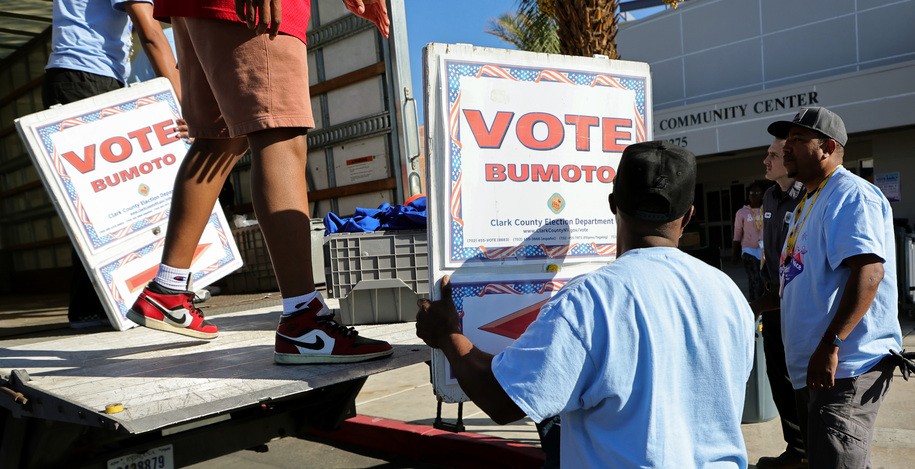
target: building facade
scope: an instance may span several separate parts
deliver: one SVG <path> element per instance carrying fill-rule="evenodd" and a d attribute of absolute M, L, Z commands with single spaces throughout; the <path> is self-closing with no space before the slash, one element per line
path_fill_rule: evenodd
<path fill-rule="evenodd" d="M 838 113 L 846 123 L 849 135 L 844 166 L 878 185 L 892 202 L 894 216 L 911 225 L 915 219 L 915 116 L 915 0 L 694 0 L 647 18 L 622 24 L 617 39 L 622 59 L 648 62 L 652 68 L 654 136 L 688 148 L 698 156 L 697 222 L 692 229 L 698 230 L 703 244 L 729 248 L 735 211 L 744 203 L 746 186 L 764 177 L 763 157 L 772 138 L 765 130 L 775 120 L 790 120 L 801 106 L 824 106 Z"/>

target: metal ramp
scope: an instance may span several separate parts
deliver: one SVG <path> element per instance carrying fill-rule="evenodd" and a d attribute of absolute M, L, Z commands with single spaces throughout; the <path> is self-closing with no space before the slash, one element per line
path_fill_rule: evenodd
<path fill-rule="evenodd" d="M 144 435 L 142 447 L 155 446 L 148 435 L 155 435 L 156 439 L 221 422 L 232 428 L 242 414 L 253 422 L 258 414 L 289 422 L 289 411 L 306 409 L 316 402 L 331 414 L 352 414 L 353 401 L 367 376 L 429 360 L 429 349 L 416 337 L 414 323 L 360 326 L 360 334 L 390 342 L 395 348 L 393 357 L 355 364 L 289 366 L 276 365 L 273 360 L 274 333 L 280 311 L 275 307 L 219 315 L 220 337 L 210 342 L 142 328 L 54 338 L 8 347 L 0 340 L 0 376 L 14 392 L 22 393 L 28 400 L 25 404 L 0 394 L 0 407 L 8 409 L 13 418 L 8 419 L 6 432 L 0 431 L 6 449 L 0 451 L 0 462 L 13 451 L 7 441 L 21 421 L 50 422 L 85 433 L 87 427 L 96 428 L 108 446 L 92 453 L 97 460 L 127 450 L 120 447 L 111 447 L 114 441 Z M 63 455 L 73 453 L 73 441 L 59 449 Z M 332 426 L 340 419 L 332 418 L 325 425 Z"/>

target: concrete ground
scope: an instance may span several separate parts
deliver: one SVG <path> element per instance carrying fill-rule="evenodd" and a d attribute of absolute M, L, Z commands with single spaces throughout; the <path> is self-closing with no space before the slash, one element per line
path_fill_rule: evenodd
<path fill-rule="evenodd" d="M 267 452 L 243 451 L 192 466 L 196 468 L 291 468 L 314 467 L 332 468 L 403 467 L 420 468 L 441 467 L 441 461 L 431 462 L 411 455 L 395 446 L 382 453 L 341 444 L 337 439 L 319 435 L 310 440 L 286 438 L 269 442 Z M 436 416 L 436 402 L 429 379 L 429 368 L 424 363 L 371 376 L 357 398 L 357 412 L 363 417 L 359 427 L 368 439 L 373 434 L 364 430 L 379 421 L 431 426 Z M 909 468 L 915 465 L 915 383 L 902 380 L 897 370 L 896 378 L 879 414 L 872 458 L 873 468 Z M 19 341 L 40 336 L 78 333 L 68 329 L 66 324 L 65 295 L 36 297 L 0 297 L 0 339 Z M 463 420 L 467 431 L 477 435 L 494 437 L 536 447 L 539 443 L 535 427 L 529 418 L 504 427 L 494 423 L 472 403 L 465 403 L 463 410 Z M 743 424 L 742 429 L 751 465 L 761 456 L 777 456 L 784 448 L 779 422 L 777 418 L 765 422 Z M 220 313 L 281 304 L 278 292 L 248 295 L 219 295 L 202 304 L 204 312 L 218 324 Z M 900 314 L 906 349 L 915 349 L 915 322 L 906 314 Z M 457 404 L 444 404 L 442 414 L 445 422 L 454 422 L 457 415 Z M 746 283 L 740 268 L 725 265 L 725 269 L 740 286 Z M 433 437 L 424 441 L 442 441 Z"/>

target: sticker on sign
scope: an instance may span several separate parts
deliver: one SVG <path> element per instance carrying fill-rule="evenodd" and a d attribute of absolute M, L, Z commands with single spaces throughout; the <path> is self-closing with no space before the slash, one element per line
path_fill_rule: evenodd
<path fill-rule="evenodd" d="M 108 461 L 108 469 L 174 469 L 173 446 L 168 445 L 151 449 L 143 453 L 126 455 L 118 458 L 112 459 Z"/>

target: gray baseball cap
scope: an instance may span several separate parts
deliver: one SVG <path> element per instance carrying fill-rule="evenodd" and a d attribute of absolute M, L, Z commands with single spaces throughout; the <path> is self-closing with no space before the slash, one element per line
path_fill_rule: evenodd
<path fill-rule="evenodd" d="M 791 127 L 798 126 L 819 132 L 834 140 L 844 147 L 848 139 L 845 125 L 842 119 L 836 114 L 824 107 L 808 107 L 801 108 L 791 121 L 776 121 L 769 125 L 767 129 L 768 133 L 778 138 L 785 139 Z"/>

